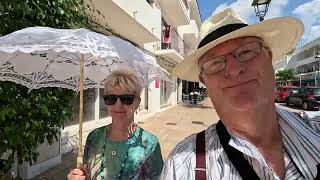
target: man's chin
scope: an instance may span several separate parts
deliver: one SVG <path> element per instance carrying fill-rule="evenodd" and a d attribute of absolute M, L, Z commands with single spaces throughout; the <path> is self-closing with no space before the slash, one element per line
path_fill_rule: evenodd
<path fill-rule="evenodd" d="M 258 107 L 259 103 L 259 102 L 251 98 L 249 99 L 236 99 L 230 103 L 230 104 L 232 108 L 233 109 L 237 111 L 250 111 Z"/>

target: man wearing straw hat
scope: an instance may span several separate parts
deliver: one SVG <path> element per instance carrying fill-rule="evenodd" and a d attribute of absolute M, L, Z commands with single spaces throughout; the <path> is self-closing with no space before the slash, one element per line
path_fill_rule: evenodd
<path fill-rule="evenodd" d="M 285 17 L 269 19 L 252 25 L 247 25 L 229 8 L 209 18 L 203 23 L 200 32 L 200 42 L 197 50 L 177 66 L 175 72 L 179 78 L 190 81 L 200 81 L 206 85 L 208 94 L 211 99 L 217 113 L 221 119 L 218 123 L 208 127 L 205 131 L 192 135 L 177 145 L 175 149 L 171 152 L 163 170 L 162 179 L 168 180 L 175 179 L 198 179 L 248 179 L 252 180 L 259 179 L 277 180 L 290 179 L 320 179 L 320 129 L 312 128 L 308 126 L 295 114 L 275 106 L 274 101 L 275 77 L 272 62 L 278 60 L 288 52 L 293 49 L 303 33 L 303 25 L 301 21 L 292 17 Z"/>

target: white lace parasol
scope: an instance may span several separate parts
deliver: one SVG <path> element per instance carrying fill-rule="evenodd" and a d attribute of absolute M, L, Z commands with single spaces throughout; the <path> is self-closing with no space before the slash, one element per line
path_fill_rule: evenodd
<path fill-rule="evenodd" d="M 130 43 L 114 36 L 107 36 L 84 29 L 57 29 L 45 27 L 30 27 L 15 32 L 0 38 L 0 80 L 4 81 L 8 80 L 25 86 L 31 89 L 35 89 L 45 87 L 59 87 L 71 89 L 75 91 L 79 91 L 79 86 L 80 56 L 84 55 L 84 89 L 93 88 L 102 88 L 104 80 L 112 70 L 119 68 L 127 67 L 136 71 L 143 81 L 146 87 L 152 81 L 156 79 L 169 80 L 165 74 L 163 69 L 157 64 L 154 56 L 145 53 Z"/>
<path fill-rule="evenodd" d="M 84 29 L 57 29 L 45 27 L 31 27 L 17 31 L 5 36 L 0 37 L 0 80 L 5 81 L 12 81 L 16 83 L 24 85 L 30 89 L 34 89 L 46 87 L 59 87 L 71 89 L 75 91 L 80 91 L 79 130 L 79 137 L 77 166 L 81 167 L 83 158 L 82 143 L 83 105 L 83 90 L 90 88 L 102 88 L 104 80 L 112 70 L 120 68 L 130 68 L 136 71 L 143 81 L 145 86 L 148 86 L 151 81 L 158 79 L 169 80 L 162 69 L 156 62 L 155 57 L 143 52 L 130 43 L 119 38 L 111 36 L 107 36 Z"/>

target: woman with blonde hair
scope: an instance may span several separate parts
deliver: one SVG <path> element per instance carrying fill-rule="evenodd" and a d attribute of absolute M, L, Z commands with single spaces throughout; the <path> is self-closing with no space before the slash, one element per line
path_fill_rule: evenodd
<path fill-rule="evenodd" d="M 68 175 L 68 180 L 77 179 L 127 179 L 159 179 L 162 170 L 163 164 L 160 147 L 157 137 L 143 129 L 134 123 L 134 114 L 140 103 L 140 96 L 142 89 L 142 83 L 136 74 L 128 70 L 125 69 L 112 72 L 105 81 L 104 94 L 104 101 L 107 106 L 107 110 L 112 119 L 112 124 L 95 129 L 88 136 L 85 147 L 84 156 L 85 167 L 82 169 L 73 169 Z"/>

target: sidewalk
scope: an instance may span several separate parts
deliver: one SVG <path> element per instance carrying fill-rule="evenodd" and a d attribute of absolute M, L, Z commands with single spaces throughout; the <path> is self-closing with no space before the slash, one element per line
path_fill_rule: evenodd
<path fill-rule="evenodd" d="M 139 126 L 152 133 L 158 137 L 160 142 L 163 159 L 166 160 L 169 154 L 176 144 L 184 139 L 193 133 L 199 132 L 206 128 L 210 125 L 218 121 L 219 119 L 209 99 L 207 97 L 200 105 L 186 104 L 183 103 L 166 109 L 166 110 L 151 115 L 151 116 L 147 114 L 139 119 L 137 119 Z M 76 163 L 76 152 L 72 153 L 67 153 L 62 156 L 62 163 L 54 168 L 48 170 L 32 179 L 34 180 L 56 180 L 65 179 L 70 170 L 74 168 Z"/>

